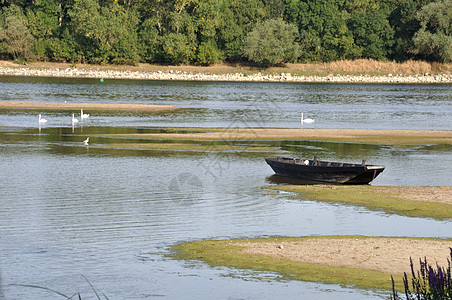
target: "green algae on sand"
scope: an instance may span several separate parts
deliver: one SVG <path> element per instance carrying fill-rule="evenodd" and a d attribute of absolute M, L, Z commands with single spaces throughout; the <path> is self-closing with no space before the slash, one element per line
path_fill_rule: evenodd
<path fill-rule="evenodd" d="M 392 288 L 391 275 L 395 275 L 396 289 L 403 290 L 402 277 L 404 272 L 410 270 L 410 258 L 417 259 L 425 256 L 444 265 L 452 244 L 452 239 L 392 237 L 346 236 L 310 236 L 306 237 L 284 237 L 249 239 L 213 240 L 190 241 L 177 244 L 172 247 L 172 256 L 177 259 L 200 260 L 212 266 L 224 266 L 262 271 L 277 272 L 285 279 L 348 285 L 354 286 L 358 288 L 388 290 Z"/>
<path fill-rule="evenodd" d="M 316 185 L 294 185 L 292 186 L 270 186 L 265 188 L 274 190 L 278 190 L 297 193 L 305 199 L 335 203 L 342 203 L 367 207 L 374 210 L 382 210 L 388 213 L 393 213 L 413 217 L 423 217 L 439 219 L 452 219 L 452 187 L 448 186 L 428 187 L 421 187 L 409 186 L 405 187 L 397 186 L 374 186 L 366 185 L 362 186 Z"/>

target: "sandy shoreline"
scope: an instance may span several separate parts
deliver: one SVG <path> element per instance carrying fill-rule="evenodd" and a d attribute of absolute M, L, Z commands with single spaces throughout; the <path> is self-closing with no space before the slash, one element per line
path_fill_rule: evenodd
<path fill-rule="evenodd" d="M 426 258 L 428 265 L 435 268 L 436 264 L 446 269 L 451 258 L 452 238 L 389 237 L 350 235 L 282 237 L 220 240 L 204 240 L 184 242 L 173 246 L 174 255 L 175 259 L 201 260 L 212 266 L 222 266 L 253 270 L 275 272 L 288 279 L 315 282 L 321 282 L 353 286 L 366 289 L 392 290 L 391 276 L 393 276 L 397 290 L 403 291 L 402 277 L 405 271 L 411 277 L 410 257 L 412 259 L 415 272 L 420 269 L 419 260 Z"/>
<path fill-rule="evenodd" d="M 326 76 L 298 76 L 294 75 L 289 72 L 282 72 L 273 75 L 269 74 L 240 72 L 221 74 L 214 74 L 206 72 L 201 72 L 185 71 L 168 69 L 155 71 L 134 70 L 134 68 L 130 68 L 130 70 L 98 68 L 79 68 L 73 67 L 68 64 L 64 67 L 37 67 L 17 65 L 10 62 L 0 61 L 0 76 L 48 77 L 77 78 L 122 79 L 157 80 L 188 81 L 214 81 L 245 82 L 287 82 L 310 83 L 371 83 L 382 84 L 386 83 L 407 84 L 452 84 L 452 74 L 437 74 L 395 75 L 390 74 L 373 76 L 367 75 L 348 75 L 330 74 Z"/>
<path fill-rule="evenodd" d="M 402 199 L 409 200 L 424 202 L 431 202 L 447 204 L 452 206 L 452 186 L 395 186 L 389 188 L 385 186 L 375 186 L 374 188 L 376 192 L 385 193 L 389 195 L 393 194 Z"/>
<path fill-rule="evenodd" d="M 233 245 L 244 246 L 243 253 L 267 256 L 295 261 L 322 265 L 337 266 L 375 270 L 390 274 L 403 274 L 403 272 L 410 272 L 410 256 L 413 260 L 415 269 L 419 269 L 419 259 L 426 257 L 428 262 L 433 265 L 437 263 L 441 266 L 447 267 L 447 258 L 450 258 L 450 248 L 452 248 L 452 240 L 437 240 L 406 238 L 367 237 L 321 238 L 307 238 L 296 241 L 291 241 L 283 240 L 280 242 L 255 242 L 251 240 L 247 243 L 232 243 Z"/>

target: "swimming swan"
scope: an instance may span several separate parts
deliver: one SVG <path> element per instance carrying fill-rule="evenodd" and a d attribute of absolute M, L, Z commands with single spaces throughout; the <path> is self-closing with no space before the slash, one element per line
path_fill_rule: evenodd
<path fill-rule="evenodd" d="M 39 124 L 43 124 L 47 122 L 47 120 L 41 117 L 41 114 L 39 114 L 39 118 L 38 122 Z"/>
<path fill-rule="evenodd" d="M 85 114 L 83 113 L 83 109 L 81 109 L 81 118 L 82 120 L 88 118 L 89 118 L 90 115 L 89 114 Z"/>
<path fill-rule="evenodd" d="M 87 137 L 83 142 L 84 145 L 88 145 L 89 141 L 89 137 Z"/>
<path fill-rule="evenodd" d="M 315 119 L 311 119 L 309 118 L 303 119 L 303 113 L 301 113 L 301 121 L 302 125 L 304 123 L 309 123 L 307 124 L 311 123 L 314 123 Z"/>
<path fill-rule="evenodd" d="M 74 114 L 72 114 L 72 123 L 74 123 L 78 122 L 78 118 L 77 120 L 74 116 L 76 115 Z"/>

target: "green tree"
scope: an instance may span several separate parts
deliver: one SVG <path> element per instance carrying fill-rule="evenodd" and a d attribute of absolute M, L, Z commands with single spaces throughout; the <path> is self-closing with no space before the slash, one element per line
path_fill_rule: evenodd
<path fill-rule="evenodd" d="M 138 49 L 137 32 L 134 28 L 138 27 L 138 19 L 133 10 L 129 10 L 122 6 L 116 1 L 106 3 L 102 8 L 97 0 L 75 0 L 73 7 L 67 12 L 71 19 L 73 28 L 72 29 L 75 34 L 79 51 L 86 58 L 88 62 L 103 64 L 107 63 L 126 64 L 136 64 L 139 60 Z"/>
<path fill-rule="evenodd" d="M 413 38 L 415 46 L 414 52 L 422 55 L 425 59 L 433 61 L 448 62 L 452 62 L 452 0 L 438 0 L 422 7 L 418 13 L 417 18 L 421 24 L 421 28 L 416 33 Z"/>
<path fill-rule="evenodd" d="M 414 52 L 414 43 L 413 39 L 414 35 L 420 28 L 420 23 L 416 18 L 416 14 L 420 8 L 430 2 L 432 0 L 404 0 L 396 3 L 396 7 L 391 12 L 388 18 L 391 26 L 394 30 L 394 44 L 391 51 L 390 58 L 400 61 L 417 58 Z"/>
<path fill-rule="evenodd" d="M 386 10 L 379 7 L 377 9 L 361 10 L 357 9 L 352 13 L 348 22 L 348 26 L 354 38 L 356 45 L 362 49 L 362 57 L 367 58 L 371 58 L 379 60 L 383 60 L 387 58 L 393 43 L 394 32 L 387 18 L 388 14 Z"/>
<path fill-rule="evenodd" d="M 360 56 L 361 51 L 355 44 L 353 37 L 349 31 L 346 22 L 348 16 L 343 7 L 346 0 L 286 0 L 285 16 L 288 22 L 297 25 L 300 33 L 300 38 L 302 49 L 301 61 L 330 61 L 340 59 L 352 59 Z"/>
<path fill-rule="evenodd" d="M 205 1 L 200 1 L 195 10 L 193 11 L 192 16 L 196 25 L 196 30 L 199 42 L 203 42 L 212 38 L 216 35 L 216 29 L 219 23 L 220 19 L 220 8 L 224 0 L 203 0 Z"/>
<path fill-rule="evenodd" d="M 0 17 L 0 51 L 10 56 L 14 59 L 19 59 L 19 58 L 27 60 L 31 58 L 32 54 L 32 44 L 34 39 L 28 27 L 27 20 L 20 7 L 15 5 L 13 5 L 4 8 Z"/>
<path fill-rule="evenodd" d="M 45 52 L 47 58 L 52 61 L 63 62 L 77 62 L 77 50 L 78 46 L 75 40 L 73 35 L 70 33 L 68 28 L 64 28 L 61 33 L 59 37 L 53 37 L 46 41 L 46 45 Z"/>
<path fill-rule="evenodd" d="M 245 57 L 261 66 L 267 67 L 267 66 L 283 64 L 283 63 L 296 61 L 299 55 L 299 47 L 296 41 L 298 35 L 298 31 L 295 25 L 289 24 L 280 19 L 272 19 L 256 24 L 255 29 L 248 34 L 245 40 L 243 48 L 243 54 Z"/>
<path fill-rule="evenodd" d="M 227 61 L 239 61 L 243 58 L 241 49 L 245 38 L 250 31 L 254 28 L 255 24 L 262 21 L 266 17 L 266 13 L 264 6 L 260 0 L 230 0 L 224 2 L 219 8 L 220 10 L 219 19 L 217 27 L 217 42 L 218 48 L 222 50 L 224 57 Z"/>
<path fill-rule="evenodd" d="M 58 35 L 58 32 L 60 27 L 59 18 L 61 14 L 61 7 L 54 0 L 37 0 L 32 2 L 30 6 L 27 8 L 26 13 L 31 34 L 35 37 L 33 48 L 37 58 L 44 60 L 46 57 L 46 52 L 49 45 L 50 41 L 55 41 Z"/>
<path fill-rule="evenodd" d="M 188 63 L 193 60 L 194 52 L 193 46 L 190 42 L 188 36 L 181 33 L 170 33 L 162 37 L 163 57 L 163 61 L 170 64 L 175 64 Z"/>
<path fill-rule="evenodd" d="M 285 5 L 284 0 L 262 0 L 266 14 L 268 18 L 275 19 L 282 18 L 284 17 Z"/>
<path fill-rule="evenodd" d="M 139 44 L 139 50 L 141 58 L 143 61 L 151 63 L 157 63 L 162 61 L 163 56 L 161 46 L 161 36 L 159 35 L 158 22 L 156 17 L 152 17 L 150 18 L 146 18 L 141 24 L 138 32 Z"/>
<path fill-rule="evenodd" d="M 362 51 L 362 57 L 380 60 L 387 59 L 391 51 L 393 45 L 394 31 L 389 23 L 388 19 L 391 12 L 391 6 L 398 0 L 347 0 L 345 8 L 349 14 L 347 25 L 354 38 L 356 44 Z"/>
<path fill-rule="evenodd" d="M 221 60 L 221 53 L 216 46 L 213 41 L 214 40 L 208 40 L 206 41 L 201 43 L 198 48 L 197 57 L 196 61 L 200 64 L 203 65 L 208 65 L 213 64 Z"/>

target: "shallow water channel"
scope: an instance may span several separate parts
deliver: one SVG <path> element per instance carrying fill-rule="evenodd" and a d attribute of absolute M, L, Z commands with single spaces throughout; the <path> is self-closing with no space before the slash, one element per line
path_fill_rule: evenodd
<path fill-rule="evenodd" d="M 85 276 L 97 290 L 111 299 L 299 299 L 388 299 L 389 292 L 361 290 L 349 287 L 286 280 L 277 274 L 208 266 L 200 262 L 174 260 L 167 256 L 169 247 L 175 243 L 189 240 L 266 237 L 277 236 L 351 235 L 451 237 L 451 222 L 424 218 L 410 218 L 354 206 L 321 203 L 265 189 L 267 185 L 284 184 L 264 162 L 267 152 L 216 151 L 214 145 L 209 151 L 133 150 L 104 147 L 125 139 L 101 137 L 106 134 L 156 132 L 162 127 L 300 127 L 300 112 L 316 120 L 314 124 L 305 124 L 305 128 L 452 129 L 452 85 L 372 85 L 130 81 L 122 80 L 67 79 L 0 77 L 0 101 L 138 103 L 176 105 L 182 110 L 159 114 L 111 113 L 91 113 L 90 118 L 73 126 L 69 112 L 42 112 L 48 123 L 38 128 L 36 112 L 0 111 L 0 299 L 62 299 L 50 291 L 29 286 L 45 287 L 70 296 L 79 291 L 83 299 L 97 299 Z M 243 141 L 235 144 L 242 146 L 257 144 L 274 149 L 271 154 L 356 162 L 366 159 L 368 163 L 387 165 L 386 169 L 372 185 L 451 185 L 452 146 L 438 145 L 400 147 L 300 141 Z M 80 143 L 91 135 L 89 147 Z"/>

